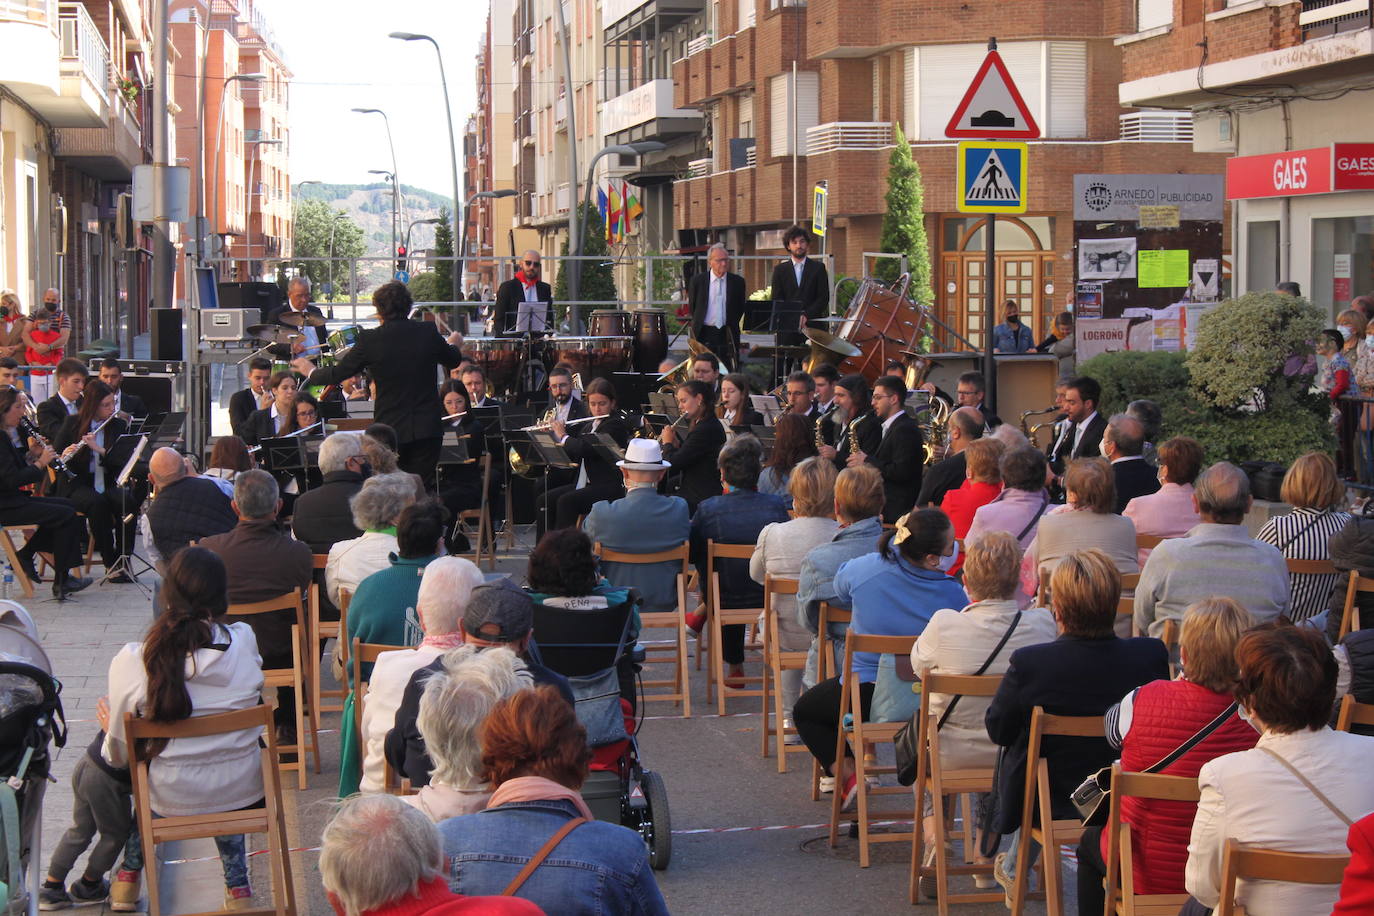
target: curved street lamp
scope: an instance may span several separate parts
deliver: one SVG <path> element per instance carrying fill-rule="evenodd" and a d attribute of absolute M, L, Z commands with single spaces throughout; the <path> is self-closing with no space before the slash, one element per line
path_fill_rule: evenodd
<path fill-rule="evenodd" d="M 392 231 L 392 248 L 391 255 L 397 255 L 397 238 L 399 230 L 400 216 L 399 183 L 396 154 L 388 117 L 383 110 L 374 108 L 360 108 L 356 107 L 350 110 L 355 113 L 380 115 L 384 121 L 392 160 L 393 206 Z"/>
<path fill-rule="evenodd" d="M 213 204 L 210 219 L 212 225 L 218 225 L 219 215 L 219 196 L 223 125 L 225 118 L 224 105 L 229 84 L 235 82 L 261 82 L 267 79 L 267 74 L 259 72 L 233 74 L 222 83 L 216 128 L 214 174 L 210 177 L 213 184 Z"/>

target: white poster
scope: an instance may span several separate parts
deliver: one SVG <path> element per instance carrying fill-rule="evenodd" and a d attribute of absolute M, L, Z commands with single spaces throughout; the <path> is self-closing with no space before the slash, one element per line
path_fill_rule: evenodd
<path fill-rule="evenodd" d="M 1191 295 L 1194 300 L 1209 301 L 1217 299 L 1219 295 L 1219 284 L 1220 276 L 1219 263 L 1217 259 L 1198 259 L 1193 262 Z"/>
<path fill-rule="evenodd" d="M 1080 363 L 1102 353 L 1128 350 L 1128 328 L 1131 323 L 1129 319 L 1080 319 L 1075 323 L 1076 349 L 1077 358 Z"/>
<path fill-rule="evenodd" d="M 1078 278 L 1082 280 L 1106 280 L 1135 278 L 1137 274 L 1136 261 L 1136 240 L 1132 238 L 1116 238 L 1112 239 L 1078 239 Z"/>

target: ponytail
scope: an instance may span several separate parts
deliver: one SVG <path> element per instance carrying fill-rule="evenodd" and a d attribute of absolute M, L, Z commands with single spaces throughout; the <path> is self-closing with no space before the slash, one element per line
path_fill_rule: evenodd
<path fill-rule="evenodd" d="M 214 642 L 213 625 L 227 610 L 227 575 L 222 559 L 207 549 L 187 546 L 174 555 L 162 588 L 163 612 L 153 625 L 144 643 L 143 657 L 147 680 L 145 715 L 150 721 L 169 723 L 189 718 L 194 712 L 186 686 L 187 657 Z"/>
<path fill-rule="evenodd" d="M 929 555 L 943 555 L 952 524 L 949 518 L 941 509 L 933 508 L 911 511 L 897 521 L 895 528 L 883 531 L 879 541 L 879 553 L 885 561 L 895 562 L 898 554 L 917 566 Z"/>

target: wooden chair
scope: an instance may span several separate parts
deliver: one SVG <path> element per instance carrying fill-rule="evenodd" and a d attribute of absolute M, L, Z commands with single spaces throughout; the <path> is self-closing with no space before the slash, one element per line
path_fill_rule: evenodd
<path fill-rule="evenodd" d="M 328 425 L 334 427 L 335 431 L 346 431 L 363 432 L 375 422 L 372 418 L 364 417 L 341 417 L 328 421 Z"/>
<path fill-rule="evenodd" d="M 1220 901 L 1213 916 L 1245 916 L 1246 909 L 1235 901 L 1238 879 L 1263 880 L 1303 884 L 1339 885 L 1350 859 L 1348 853 L 1326 854 L 1288 852 L 1266 849 L 1228 839 L 1224 850 Z"/>
<path fill-rule="evenodd" d="M 321 583 L 312 581 L 308 595 L 308 604 L 310 633 L 307 642 L 311 649 L 311 658 L 316 662 L 312 667 L 310 682 L 312 706 L 320 714 L 327 712 L 342 712 L 344 699 L 349 691 L 343 686 L 333 689 L 322 689 L 322 676 L 328 654 L 324 652 L 325 643 L 331 638 L 335 639 L 344 665 L 347 666 L 346 635 L 346 610 L 340 607 L 340 618 L 335 621 L 321 620 Z M 318 572 L 326 568 L 328 554 L 312 554 L 313 569 Z M 337 703 L 324 704 L 324 698 L 337 699 Z"/>
<path fill-rule="evenodd" d="M 1039 570 L 1039 582 L 1036 593 L 1034 603 L 1038 607 L 1050 608 L 1050 581 L 1053 569 L 1046 567 Z"/>
<path fill-rule="evenodd" d="M 162 916 L 157 845 L 164 842 L 242 834 L 264 834 L 272 877 L 274 907 L 234 911 L 240 914 L 294 916 L 296 909 L 278 767 L 272 704 L 266 704 L 232 712 L 188 718 L 172 724 L 155 723 L 128 714 L 125 718 L 125 731 L 135 808 L 144 855 L 149 916 Z M 150 739 L 168 739 L 206 737 L 258 728 L 264 730 L 259 756 L 264 794 L 264 807 L 247 810 L 153 818 L 149 800 L 149 757 L 139 749 Z"/>
<path fill-rule="evenodd" d="M 472 555 L 474 564 L 481 567 L 484 553 L 488 556 L 488 570 L 494 570 L 496 547 L 488 496 L 490 487 L 491 465 L 491 453 L 485 451 L 481 459 L 482 475 L 482 494 L 479 508 L 462 510 L 458 514 L 455 525 L 460 525 L 464 522 L 475 520 L 477 524 L 477 533 L 476 542 Z"/>
<path fill-rule="evenodd" d="M 829 636 L 829 623 L 849 623 L 852 619 L 852 611 L 835 607 L 826 602 L 821 602 L 818 619 L 818 641 L 817 682 L 822 682 L 836 675 L 830 670 L 834 663 L 834 639 Z M 820 782 L 822 771 L 819 762 L 812 758 L 812 801 L 820 801 Z"/>
<path fill-rule="evenodd" d="M 304 644 L 308 632 L 305 625 L 304 610 L 299 591 L 291 591 L 277 597 L 254 603 L 229 605 L 226 613 L 231 616 L 247 617 L 262 614 L 285 611 L 294 611 L 295 622 L 292 626 L 292 668 L 263 669 L 265 691 L 275 688 L 291 688 L 295 698 L 295 713 L 296 743 L 292 745 L 277 745 L 279 755 L 295 754 L 296 761 L 278 761 L 282 770 L 294 769 L 298 775 L 298 789 L 307 789 L 307 748 L 314 758 L 315 773 L 321 772 L 318 744 L 318 712 L 313 706 L 307 713 L 308 693 L 306 687 L 311 675 L 309 661 L 312 650 L 308 650 Z"/>
<path fill-rule="evenodd" d="M 1137 550 L 1147 549 L 1151 550 L 1168 538 L 1161 536 L 1152 535 L 1137 533 L 1136 538 Z"/>
<path fill-rule="evenodd" d="M 1336 728 L 1341 731 L 1352 732 L 1354 725 L 1374 726 L 1374 704 L 1365 704 L 1356 701 L 1353 695 L 1347 694 L 1341 700 Z"/>
<path fill-rule="evenodd" d="M 1139 585 L 1140 573 L 1122 575 L 1121 593 L 1118 600 L 1117 618 L 1125 617 L 1134 619 L 1134 594 Z"/>
<path fill-rule="evenodd" d="M 1012 912 L 1017 915 L 1023 912 L 1028 893 L 1031 841 L 1035 839 L 1042 847 L 1044 894 L 1048 916 L 1063 916 L 1061 859 L 1060 846 L 1079 843 L 1084 828 L 1078 818 L 1054 820 L 1047 761 L 1041 758 L 1042 741 L 1045 736 L 1105 737 L 1105 724 L 1102 716 L 1058 716 L 1045 713 L 1042 707 L 1036 706 L 1032 713 L 1027 752 L 1027 768 L 1023 802 L 1023 815 L 1018 850 Z M 1037 796 L 1040 817 L 1035 817 Z"/>
<path fill-rule="evenodd" d="M 1179 656 L 1181 624 L 1179 620 L 1171 618 L 1166 620 L 1160 638 L 1169 653 L 1170 678 L 1177 677 L 1179 664 L 1178 660 Z"/>
<path fill-rule="evenodd" d="M 1339 571 L 1330 560 L 1310 560 L 1290 558 L 1286 558 L 1287 569 L 1290 574 L 1307 575 L 1338 575 Z"/>
<path fill-rule="evenodd" d="M 646 655 L 645 666 L 673 664 L 672 678 L 640 679 L 641 688 L 670 688 L 668 693 L 642 693 L 645 701 L 671 702 L 682 706 L 684 718 L 691 718 L 691 704 L 686 632 L 686 587 L 689 563 L 689 544 L 685 541 L 677 547 L 654 553 L 628 553 L 606 549 L 599 541 L 594 548 L 602 563 L 614 563 L 634 565 L 673 562 L 680 563 L 681 569 L 676 575 L 677 607 L 673 611 L 640 612 L 641 638 L 647 629 L 666 629 L 673 632 L 674 640 L 644 644 Z M 669 657 L 656 660 L 655 655 Z"/>
<path fill-rule="evenodd" d="M 762 704 L 761 753 L 765 758 L 771 755 L 770 745 L 776 740 L 778 751 L 778 773 L 785 773 L 787 753 L 809 753 L 803 744 L 787 745 L 785 739 L 787 734 L 796 734 L 796 729 L 785 725 L 786 713 L 783 703 L 782 673 L 787 670 L 805 671 L 808 650 L 782 650 L 779 643 L 778 624 L 773 605 L 775 595 L 797 595 L 799 583 L 797 579 L 767 576 L 764 581 L 764 635 L 763 639 L 764 671 Z M 770 693 L 773 709 L 770 710 Z"/>
<path fill-rule="evenodd" d="M 862 715 L 860 684 L 854 673 L 853 664 L 855 652 L 877 653 L 881 655 L 909 654 L 918 636 L 883 636 L 855 633 L 851 630 L 847 635 L 843 676 L 836 747 L 836 786 L 832 797 L 829 842 L 830 847 L 836 847 L 844 792 L 838 775 L 848 739 L 854 749 L 854 767 L 857 789 L 857 812 L 861 869 L 869 866 L 869 843 L 911 842 L 913 835 L 912 831 L 871 834 L 869 825 L 875 813 L 904 816 L 909 808 L 887 812 L 870 812 L 869 796 L 898 796 L 909 801 L 912 789 L 902 786 L 867 786 L 867 777 L 896 773 L 896 767 L 870 765 L 865 758 L 865 749 L 880 742 L 890 743 L 906 722 L 865 722 Z"/>
<path fill-rule="evenodd" d="M 719 559 L 733 559 L 748 561 L 756 548 L 754 544 L 726 544 L 708 540 L 707 559 L 707 580 L 711 596 L 707 601 L 710 631 L 708 654 L 708 703 L 715 694 L 719 715 L 724 716 L 726 711 L 725 665 L 722 652 L 722 631 L 724 626 L 732 625 L 755 626 L 764 608 L 720 608 L 720 576 L 715 565 Z M 765 674 L 746 675 L 742 677 L 743 687 L 731 688 L 731 695 L 737 697 L 762 697 Z M 746 649 L 751 647 L 746 640 Z M 751 683 L 759 686 L 750 688 Z"/>
<path fill-rule="evenodd" d="M 363 710 L 370 679 L 362 679 L 362 668 L 363 664 L 374 664 L 379 656 L 385 652 L 401 650 L 406 647 L 383 644 L 362 643 L 356 636 L 351 642 L 350 658 L 354 696 L 353 710 L 355 733 L 358 737 L 359 758 L 359 772 L 361 773 L 366 754 L 366 742 L 363 730 Z M 393 791 L 388 777 L 387 792 Z"/>
<path fill-rule="evenodd" d="M 34 598 L 35 590 L 33 584 L 21 568 L 18 556 L 18 550 L 14 545 L 12 534 L 17 532 L 23 536 L 25 540 L 36 530 L 34 526 L 15 525 L 17 526 L 4 526 L 0 529 L 3 533 L 3 538 L 0 538 L 0 545 L 3 549 L 6 559 L 10 566 L 16 581 L 19 585 L 25 598 L 30 599 Z"/>
<path fill-rule="evenodd" d="M 1342 639 L 1351 631 L 1360 629 L 1358 617 L 1355 613 L 1355 603 L 1357 593 L 1367 593 L 1374 592 L 1374 578 L 1361 577 L 1356 569 L 1349 572 L 1349 582 L 1342 617 L 1338 639 Z"/>
<path fill-rule="evenodd" d="M 1112 787 L 1108 823 L 1104 829 L 1108 839 L 1107 846 L 1105 887 L 1107 892 L 1105 912 L 1117 916 L 1174 916 L 1189 898 L 1189 894 L 1137 894 L 1134 887 L 1134 877 L 1131 826 L 1121 822 L 1121 799 L 1126 796 L 1159 800 L 1197 803 L 1201 794 L 1196 778 L 1136 772 L 1123 772 L 1118 761 L 1112 768 Z"/>
<path fill-rule="evenodd" d="M 1002 682 L 1002 675 L 955 675 L 930 673 L 923 678 L 919 721 L 917 779 L 914 785 L 915 802 L 914 833 L 909 882 L 909 903 L 917 905 L 920 878 L 934 875 L 938 886 L 937 903 L 939 916 L 947 916 L 950 903 L 980 903 L 1003 902 L 1002 890 L 951 894 L 949 880 L 951 875 L 992 874 L 992 866 L 974 863 L 975 840 L 969 799 L 972 794 L 995 791 L 995 772 L 993 767 L 945 770 L 940 761 L 940 742 L 937 717 L 930 713 L 931 694 L 991 698 Z M 947 858 L 948 821 L 944 814 L 944 798 L 964 796 L 964 864 L 951 866 Z M 923 800 L 928 790 L 936 814 L 934 846 L 936 859 L 934 867 L 924 866 Z"/>

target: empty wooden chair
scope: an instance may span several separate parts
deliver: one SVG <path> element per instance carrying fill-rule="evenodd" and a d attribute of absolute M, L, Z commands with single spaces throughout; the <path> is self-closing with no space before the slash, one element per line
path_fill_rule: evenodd
<path fill-rule="evenodd" d="M 1196 778 L 1136 772 L 1122 772 L 1119 762 L 1112 766 L 1112 788 L 1108 823 L 1104 829 L 1107 845 L 1105 886 L 1107 892 L 1105 913 L 1117 916 L 1174 916 L 1188 899 L 1189 894 L 1137 894 L 1134 887 L 1131 826 L 1121 822 L 1121 798 L 1129 797 L 1196 803 L 1201 795 Z"/>
<path fill-rule="evenodd" d="M 709 618 L 710 638 L 708 652 L 708 667 L 711 679 L 708 683 L 708 703 L 714 692 L 720 716 L 726 714 L 725 664 L 722 652 L 722 628 L 731 625 L 755 626 L 762 611 L 763 607 L 741 608 L 721 608 L 719 572 L 715 564 L 722 559 L 735 559 L 747 562 L 753 555 L 755 544 L 726 544 L 708 540 L 707 559 L 708 568 L 707 579 L 710 597 L 707 602 Z M 731 695 L 737 697 L 763 697 L 762 686 L 765 674 L 745 675 L 741 678 L 742 686 L 731 688 Z M 751 647 L 746 639 L 746 650 Z"/>
<path fill-rule="evenodd" d="M 784 708 L 782 674 L 786 670 L 805 671 L 808 650 L 782 650 L 779 643 L 778 626 L 773 601 L 775 595 L 797 595 L 799 580 L 766 576 L 764 588 L 764 635 L 763 639 L 764 671 L 762 704 L 761 753 L 766 759 L 771 753 L 770 745 L 776 740 L 778 751 L 778 772 L 786 773 L 786 758 L 788 753 L 804 753 L 808 750 L 800 743 L 789 745 L 785 742 L 786 735 L 796 734 L 796 729 L 785 724 L 790 712 Z"/>
<path fill-rule="evenodd" d="M 1237 884 L 1239 879 L 1262 880 L 1306 884 L 1340 885 L 1350 857 L 1347 853 L 1325 854 L 1289 852 L 1266 849 L 1228 839 L 1224 852 L 1220 902 L 1214 912 L 1214 916 L 1245 916 L 1246 909 L 1236 901 Z"/>
<path fill-rule="evenodd" d="M 124 722 L 136 816 L 140 831 L 145 863 L 149 916 L 162 916 L 157 845 L 164 842 L 245 834 L 264 834 L 272 878 L 274 907 L 234 911 L 239 914 L 293 916 L 296 910 L 288 841 L 284 819 L 271 703 L 237 711 L 189 718 L 170 724 L 156 723 L 128 714 Z M 153 818 L 149 800 L 149 755 L 143 751 L 150 739 L 197 738 L 236 732 L 254 728 L 264 729 L 259 757 L 265 800 L 261 808 L 223 812 Z"/>
<path fill-rule="evenodd" d="M 645 668 L 672 664 L 672 677 L 640 678 L 644 701 L 670 702 L 681 705 L 684 717 L 691 717 L 691 706 L 686 627 L 687 584 L 689 573 L 689 544 L 685 541 L 680 545 L 669 550 L 652 553 L 632 553 L 610 550 L 598 542 L 594 548 L 602 563 L 646 565 L 672 562 L 681 564 L 676 577 L 677 607 L 670 611 L 640 611 L 641 640 L 646 652 Z M 643 635 L 650 629 L 669 630 L 674 639 L 657 642 L 643 641 Z M 652 689 L 668 688 L 668 692 L 647 692 Z"/>
<path fill-rule="evenodd" d="M 1342 639 L 1349 633 L 1360 628 L 1359 615 L 1355 613 L 1356 598 L 1357 594 L 1374 592 L 1374 578 L 1368 578 L 1360 576 L 1357 570 L 1350 570 L 1346 598 L 1341 621 L 1338 639 Z"/>

